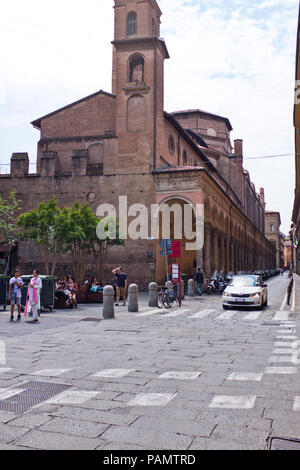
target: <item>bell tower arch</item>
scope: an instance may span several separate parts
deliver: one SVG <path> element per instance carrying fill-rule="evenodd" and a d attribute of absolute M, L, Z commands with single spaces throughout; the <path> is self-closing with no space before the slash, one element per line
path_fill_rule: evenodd
<path fill-rule="evenodd" d="M 160 36 L 160 20 L 162 13 L 156 0 L 114 0 L 115 20 L 113 47 L 113 61 L 112 90 L 116 97 L 116 132 L 118 139 L 118 155 L 131 154 L 137 152 L 141 141 L 141 135 L 147 149 L 149 167 L 156 167 L 156 150 L 157 134 L 162 125 L 164 106 L 164 60 L 170 57 L 164 40 Z"/>

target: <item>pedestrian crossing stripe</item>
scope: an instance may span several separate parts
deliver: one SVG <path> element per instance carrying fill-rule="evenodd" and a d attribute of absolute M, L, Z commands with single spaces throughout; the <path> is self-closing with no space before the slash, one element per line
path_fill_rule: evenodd
<path fill-rule="evenodd" d="M 195 319 L 200 319 L 204 318 L 209 315 L 215 312 L 215 310 L 211 310 L 208 309 L 201 311 L 194 314 L 188 317 L 188 318 Z"/>
<path fill-rule="evenodd" d="M 102 390 L 73 390 L 67 389 L 41 403 L 32 406 L 37 408 L 46 404 L 62 406 L 79 406 L 93 399 L 101 400 Z M 155 392 L 147 390 L 147 392 L 135 394 L 128 402 L 123 402 L 119 406 L 142 407 L 162 407 L 168 405 L 177 395 L 177 393 L 163 393 L 160 391 Z M 234 396 L 228 395 L 215 395 L 207 406 L 208 408 L 239 409 L 249 410 L 254 407 L 256 399 L 255 395 Z M 233 372 L 228 376 L 227 380 L 236 381 L 250 381 L 260 382 L 265 374 L 297 374 L 297 367 L 267 367 L 263 373 L 239 372 Z M 178 381 L 179 380 L 201 380 L 202 371 L 177 371 L 172 370 L 161 373 L 158 378 Z M 105 369 L 93 375 L 95 376 L 101 376 L 109 381 L 111 376 L 122 378 L 136 371 L 136 369 Z M 0 389 L 0 401 L 10 399 L 24 392 L 24 387 L 21 382 L 14 388 L 10 387 Z M 296 396 L 294 401 L 293 410 L 300 411 L 300 396 Z M 157 378 L 157 372 L 153 371 L 153 379 Z M 62 369 L 56 369 L 62 375 Z M 51 368 L 53 375 L 55 370 Z M 63 369 L 66 371 L 73 369 Z"/>
<path fill-rule="evenodd" d="M 157 315 L 158 318 L 175 318 L 181 315 L 188 313 L 187 319 L 201 320 L 215 314 L 217 320 L 231 320 L 236 314 L 242 321 L 252 321 L 259 320 L 264 312 L 263 310 L 255 311 L 251 311 L 246 313 L 241 310 L 232 310 L 221 313 L 219 309 L 206 309 L 196 312 L 192 312 L 191 309 L 185 308 L 178 308 L 174 309 L 152 309 L 144 311 L 134 315 L 134 316 L 139 318 Z M 288 321 L 289 312 L 276 311 L 273 316 L 273 320 L 281 321 L 280 327 L 284 329 L 278 331 L 278 333 L 296 333 L 296 330 L 288 330 L 291 328 L 295 328 L 296 326 L 295 322 Z"/>
<path fill-rule="evenodd" d="M 182 310 L 178 310 L 172 311 L 168 313 L 161 315 L 160 318 L 171 318 L 176 317 L 184 313 L 189 312 L 189 310 L 187 309 L 180 309 Z"/>

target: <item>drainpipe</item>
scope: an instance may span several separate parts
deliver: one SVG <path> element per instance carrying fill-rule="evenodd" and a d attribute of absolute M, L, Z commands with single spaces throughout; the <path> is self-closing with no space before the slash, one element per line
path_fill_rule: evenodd
<path fill-rule="evenodd" d="M 157 129 L 157 57 L 156 44 L 155 40 L 153 40 L 154 46 L 154 117 L 153 144 L 153 168 L 155 171 L 156 167 L 156 149 Z"/>
<path fill-rule="evenodd" d="M 232 204 L 230 207 L 230 271 L 233 272 L 233 267 L 232 250 Z"/>

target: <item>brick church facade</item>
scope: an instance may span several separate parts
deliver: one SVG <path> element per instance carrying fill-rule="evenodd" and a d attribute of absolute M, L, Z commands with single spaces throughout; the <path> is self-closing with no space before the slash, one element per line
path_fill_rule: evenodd
<path fill-rule="evenodd" d="M 232 271 L 273 268 L 276 264 L 276 251 L 265 235 L 265 202 L 263 189 L 257 194 L 248 172 L 243 169 L 243 140 L 235 140 L 233 147 L 230 140 L 231 124 L 227 118 L 197 109 L 168 113 L 164 112 L 164 61 L 170 57 L 165 43 L 160 36 L 160 24 L 161 12 L 156 0 L 115 0 L 115 31 L 113 43 L 112 93 L 100 91 L 33 121 L 32 125 L 41 132 L 38 144 L 36 173 L 29 173 L 29 161 L 26 153 L 12 155 L 10 175 L 0 175 L 0 193 L 6 197 L 14 187 L 22 201 L 22 210 L 26 211 L 55 196 L 60 206 L 70 206 L 76 201 L 90 204 L 94 212 L 101 203 L 113 204 L 118 210 L 120 196 L 128 196 L 128 205 L 143 204 L 148 208 L 153 204 L 202 204 L 204 208 L 204 248 L 197 251 L 186 251 L 182 243 L 182 272 L 192 276 L 196 266 L 201 266 L 207 279 L 214 270 Z M 121 264 L 128 274 L 130 282 L 138 282 L 143 288 L 154 279 L 159 283 L 164 280 L 164 261 L 160 254 L 159 240 L 147 239 L 127 240 L 125 246 L 112 249 L 106 269 L 106 282 L 111 280 L 111 267 Z M 24 273 L 39 264 L 38 253 L 33 254 L 27 243 L 19 242 L 17 262 Z M 72 271 L 67 259 L 62 258 L 58 266 L 58 275 Z M 89 272 L 93 273 L 93 265 L 90 259 Z"/>

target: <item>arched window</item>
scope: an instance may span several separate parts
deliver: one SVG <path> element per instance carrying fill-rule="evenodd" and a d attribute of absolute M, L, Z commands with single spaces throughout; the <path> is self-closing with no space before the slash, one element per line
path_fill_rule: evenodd
<path fill-rule="evenodd" d="M 207 135 L 213 137 L 217 137 L 217 133 L 215 129 L 213 128 L 208 128 L 207 131 Z"/>
<path fill-rule="evenodd" d="M 143 82 L 144 80 L 144 59 L 142 56 L 138 55 L 134 55 L 130 60 L 129 65 L 129 82 Z"/>
<path fill-rule="evenodd" d="M 127 19 L 127 36 L 133 36 L 137 34 L 137 14 L 134 12 L 132 12 L 128 14 Z"/>

